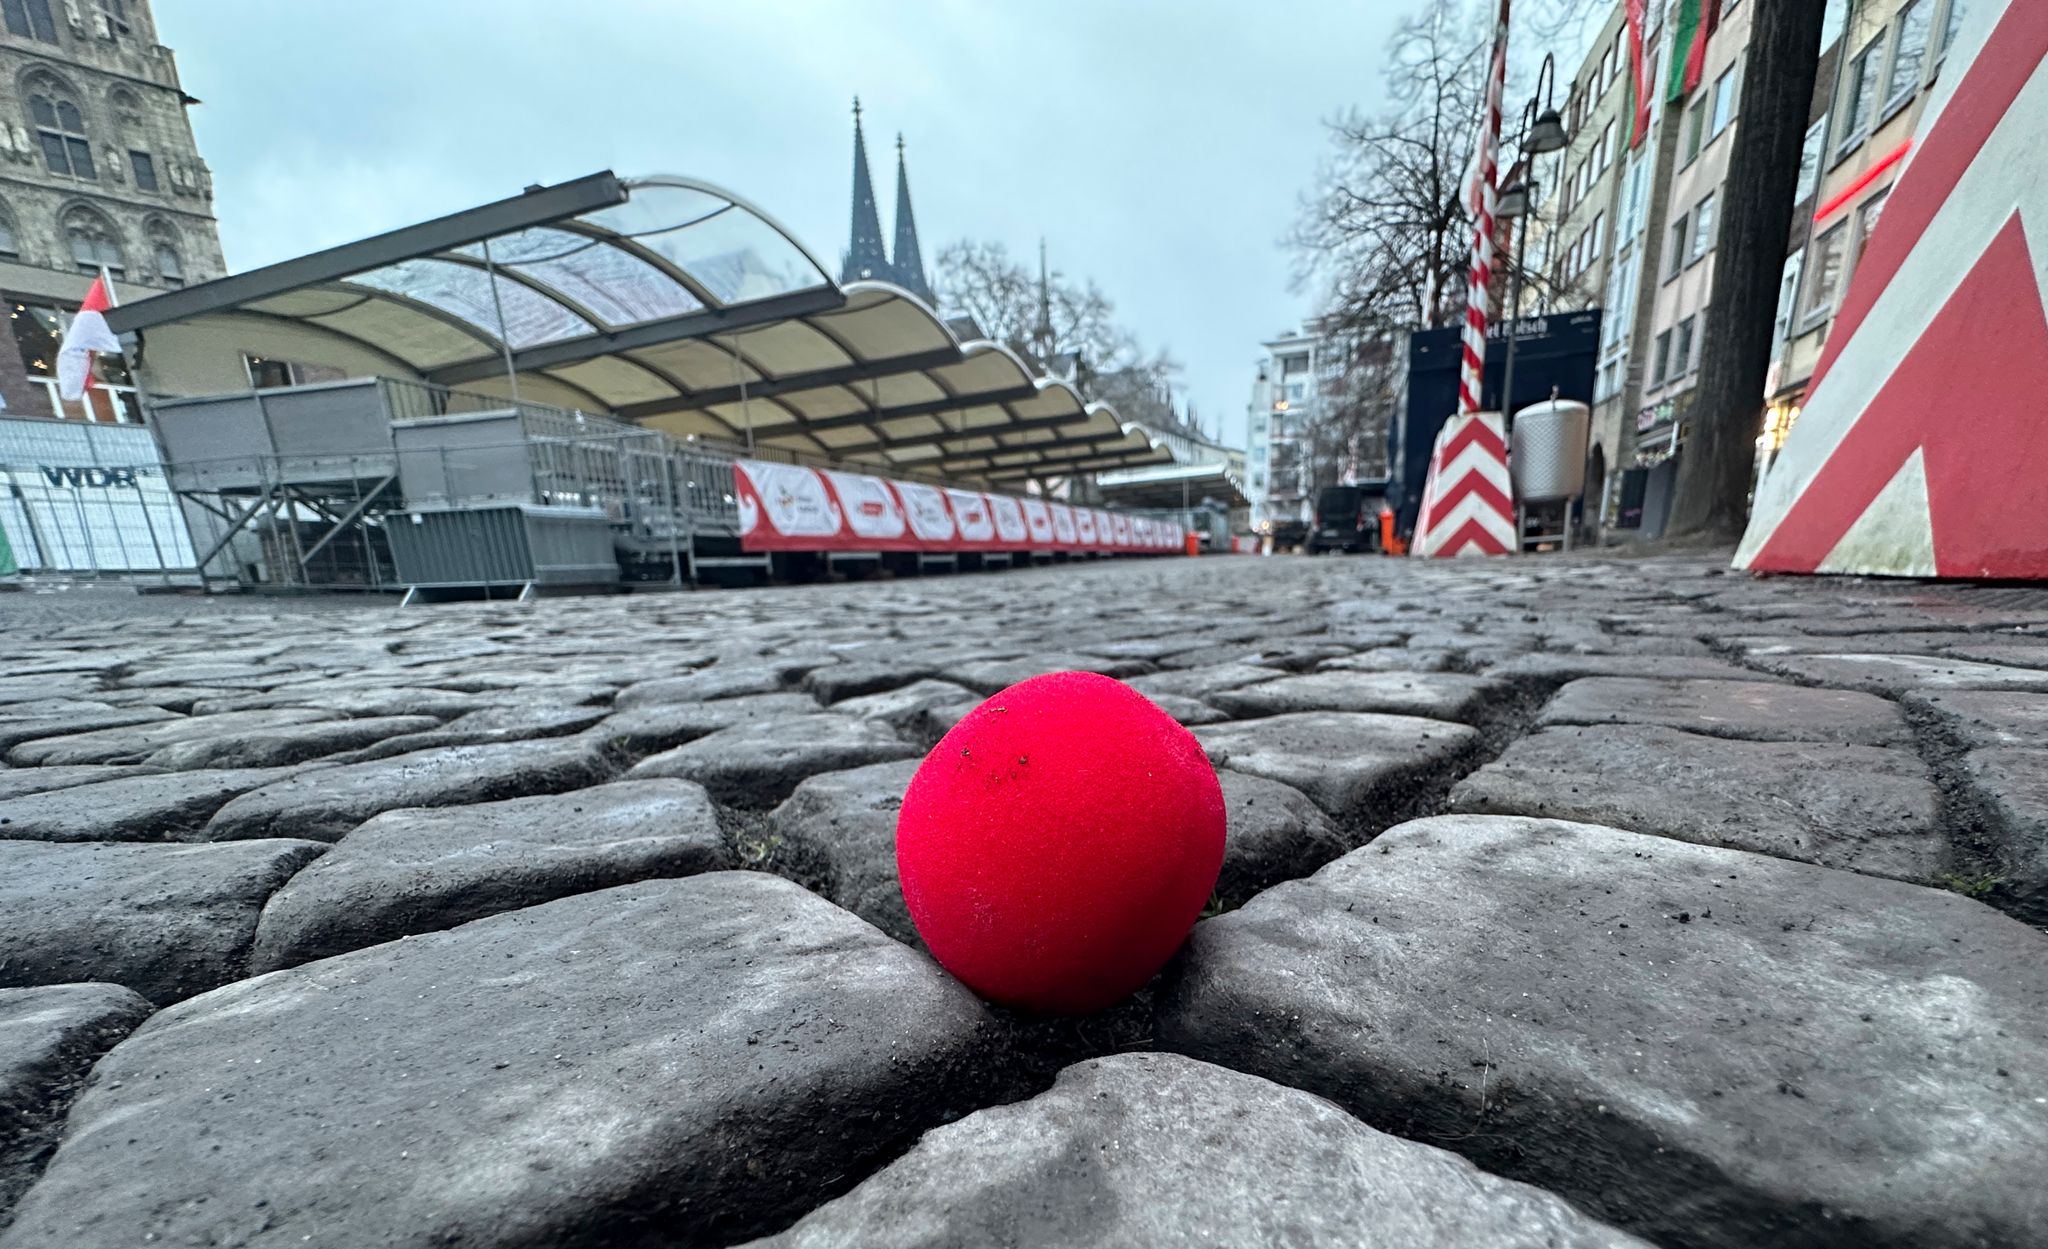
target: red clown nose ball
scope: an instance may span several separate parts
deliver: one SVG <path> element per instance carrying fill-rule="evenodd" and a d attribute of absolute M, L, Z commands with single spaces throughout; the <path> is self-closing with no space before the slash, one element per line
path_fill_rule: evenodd
<path fill-rule="evenodd" d="M 1086 1012 L 1110 1006 L 1140 988 L 1178 948 L 1213 891 L 1224 853 L 1225 807 L 1216 774 L 1193 736 L 1145 697 L 1118 681 L 1085 672 L 1061 672 L 1028 679 L 983 702 L 942 739 L 917 771 L 902 802 L 897 829 L 898 872 L 910 916 L 933 956 L 966 985 L 995 1002 L 1043 1011 Z"/>

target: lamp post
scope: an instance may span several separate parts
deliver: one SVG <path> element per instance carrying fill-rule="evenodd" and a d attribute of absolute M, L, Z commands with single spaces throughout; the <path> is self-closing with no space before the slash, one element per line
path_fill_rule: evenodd
<path fill-rule="evenodd" d="M 1510 283 L 1501 406 L 1504 427 L 1511 426 L 1513 418 L 1513 389 L 1520 308 L 1519 304 L 1529 222 L 1534 213 L 1537 188 L 1532 160 L 1524 162 L 1523 178 L 1503 189 L 1497 199 L 1496 216 L 1518 222 L 1515 261 Z M 1528 158 L 1564 150 L 1571 139 L 1553 102 L 1555 66 L 1553 56 L 1546 54 L 1540 69 L 1536 88 L 1522 112 L 1519 143 L 1522 155 Z"/>

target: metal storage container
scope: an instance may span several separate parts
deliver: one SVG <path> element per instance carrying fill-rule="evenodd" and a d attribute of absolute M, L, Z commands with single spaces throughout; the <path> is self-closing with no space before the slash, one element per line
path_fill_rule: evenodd
<path fill-rule="evenodd" d="M 1509 467 L 1517 502 L 1536 503 L 1576 498 L 1583 492 L 1590 428 L 1590 410 L 1586 404 L 1569 400 L 1551 400 L 1523 408 L 1513 419 Z"/>
<path fill-rule="evenodd" d="M 387 517 L 386 528 L 400 583 L 416 587 L 536 586 L 541 587 L 615 585 L 620 579 L 608 517 L 601 509 L 517 504 L 452 510 L 394 512 Z"/>

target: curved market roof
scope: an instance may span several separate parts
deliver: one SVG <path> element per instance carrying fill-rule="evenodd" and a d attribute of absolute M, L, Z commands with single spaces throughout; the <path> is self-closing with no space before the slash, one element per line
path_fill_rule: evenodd
<path fill-rule="evenodd" d="M 107 314 L 117 333 L 220 316 L 255 316 L 339 334 L 433 382 L 509 396 L 508 374 L 517 374 L 520 397 L 610 414 L 681 436 L 711 437 L 959 477 L 999 480 L 1170 462 L 1171 455 L 1063 381 L 1036 376 L 1026 361 L 994 341 L 960 339 L 932 308 L 897 286 L 868 280 L 839 285 L 786 228 L 740 197 L 704 182 L 673 176 L 619 179 L 607 171 L 250 272 L 140 300 Z"/>

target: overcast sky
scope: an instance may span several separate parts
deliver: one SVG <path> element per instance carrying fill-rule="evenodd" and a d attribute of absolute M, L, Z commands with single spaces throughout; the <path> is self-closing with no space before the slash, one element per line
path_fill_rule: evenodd
<path fill-rule="evenodd" d="M 848 235 L 852 96 L 862 97 L 887 236 L 892 230 L 894 132 L 906 133 L 916 213 L 928 262 L 946 241 L 969 236 L 1001 241 L 1025 256 L 1046 236 L 1056 269 L 1097 279 L 1144 342 L 1167 345 L 1185 365 L 1184 384 L 1209 428 L 1223 414 L 1228 441 L 1240 443 L 1258 344 L 1312 311 L 1289 287 L 1291 260 L 1280 243 L 1326 144 L 1320 120 L 1343 106 L 1374 102 L 1383 43 L 1407 0 L 1328 0 L 1299 4 L 1174 0 L 866 0 L 597 0 L 579 5 L 524 0 L 156 0 L 160 37 L 177 52 L 202 152 L 213 170 L 221 235 L 231 269 L 244 269 L 600 169 L 687 174 L 732 188 L 780 219 L 835 272 Z"/>

